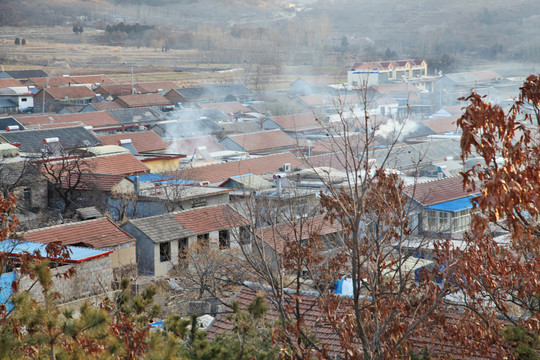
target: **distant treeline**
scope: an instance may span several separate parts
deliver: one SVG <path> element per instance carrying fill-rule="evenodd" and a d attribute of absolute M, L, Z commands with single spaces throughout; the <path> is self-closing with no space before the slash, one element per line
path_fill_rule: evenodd
<path fill-rule="evenodd" d="M 140 34 L 145 31 L 148 30 L 154 29 L 154 26 L 141 25 L 137 23 L 133 25 L 124 24 L 124 22 L 121 22 L 121 23 L 113 25 L 107 25 L 105 31 L 110 34 L 117 32 L 117 31 L 125 33 L 129 35 L 134 34 Z"/>

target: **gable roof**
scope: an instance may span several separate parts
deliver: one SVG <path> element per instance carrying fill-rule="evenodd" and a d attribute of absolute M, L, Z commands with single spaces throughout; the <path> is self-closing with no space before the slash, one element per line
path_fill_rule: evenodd
<path fill-rule="evenodd" d="M 77 123 L 80 125 L 96 127 L 115 126 L 121 125 L 119 121 L 107 112 L 101 111 L 97 112 L 62 114 L 30 116 L 17 116 L 16 118 L 23 124 L 29 126 L 37 127 L 40 125 L 62 124 L 69 123 Z"/>
<path fill-rule="evenodd" d="M 217 140 L 214 136 L 206 135 L 206 136 L 187 138 L 183 138 L 174 140 L 170 145 L 171 152 L 190 155 L 194 153 L 197 148 L 201 146 L 205 146 L 207 151 L 212 152 L 221 151 L 226 150 Z"/>
<path fill-rule="evenodd" d="M 131 95 L 132 93 L 132 88 L 131 84 L 104 84 L 97 87 L 94 91 L 95 93 L 104 96 L 108 96 L 110 95 L 114 97 L 118 96 L 127 95 Z M 138 89 L 134 90 L 137 91 Z"/>
<path fill-rule="evenodd" d="M 224 121 L 228 121 L 229 119 L 227 115 L 221 111 L 215 108 L 200 108 L 202 109 L 192 108 L 194 109 L 189 109 L 175 110 L 169 113 L 169 118 L 183 121 L 196 120 L 201 120 Z"/>
<path fill-rule="evenodd" d="M 178 88 L 178 84 L 175 83 L 171 81 L 157 81 L 153 82 L 146 82 L 138 83 L 135 85 L 136 89 L 140 91 L 142 93 L 149 93 L 166 92 L 173 89 Z"/>
<path fill-rule="evenodd" d="M 22 124 L 13 117 L 9 116 L 11 117 L 6 117 L 0 118 L 0 132 L 7 131 L 7 127 L 10 126 L 19 126 L 19 130 L 24 130 L 25 128 Z"/>
<path fill-rule="evenodd" d="M 71 84 L 75 84 L 75 81 L 71 77 L 67 76 L 56 76 L 52 77 L 36 77 L 30 78 L 23 83 L 26 85 L 31 85 L 30 82 L 40 88 L 46 88 L 44 87 L 51 88 L 58 87 L 67 86 Z"/>
<path fill-rule="evenodd" d="M 218 125 L 215 121 L 208 119 L 203 119 L 201 120 L 164 121 L 156 124 L 152 129 L 165 139 L 176 139 L 193 137 L 206 135 L 207 134 L 217 135 L 222 131 L 222 127 Z"/>
<path fill-rule="evenodd" d="M 19 80 L 23 79 L 27 79 L 37 77 L 47 77 L 49 76 L 46 72 L 41 69 L 34 70 L 30 69 L 32 70 L 10 70 L 4 71 L 2 72 L 10 76 L 11 78 Z"/>
<path fill-rule="evenodd" d="M 58 138 L 60 143 L 64 149 L 70 149 L 101 144 L 101 142 L 94 134 L 94 133 L 82 127 L 65 127 L 67 128 L 62 128 L 39 130 L 28 130 L 5 133 L 2 133 L 2 137 L 12 144 L 19 143 L 22 145 L 18 148 L 23 152 L 34 153 L 40 153 L 44 146 L 43 140 L 47 138 Z"/>
<path fill-rule="evenodd" d="M 421 122 L 425 126 L 432 130 L 436 134 L 448 133 L 453 132 L 455 133 L 458 129 L 457 125 L 457 121 L 462 115 L 453 115 L 453 116 L 442 118 L 438 118 Z"/>
<path fill-rule="evenodd" d="M 98 174 L 121 175 L 131 175 L 139 173 L 144 173 L 148 171 L 147 167 L 130 153 L 125 153 L 121 154 L 114 154 L 88 158 L 87 163 L 89 169 L 94 173 Z"/>
<path fill-rule="evenodd" d="M 269 150 L 277 150 L 286 148 L 289 149 L 296 146 L 297 142 L 290 136 L 281 130 L 272 130 L 268 131 L 253 133 L 234 135 L 228 136 L 220 141 L 223 146 L 227 147 L 227 143 L 226 139 L 230 139 L 241 147 L 246 151 L 251 152 Z"/>
<path fill-rule="evenodd" d="M 185 228 L 179 223 L 176 220 L 171 214 L 160 215 L 130 220 L 127 222 L 133 226 L 149 238 L 152 242 L 156 243 L 167 242 L 194 235 L 194 232 Z"/>
<path fill-rule="evenodd" d="M 19 87 L 23 86 L 20 82 L 15 79 L 9 78 L 5 78 L 7 79 L 0 79 L 0 89 L 2 88 L 15 87 Z"/>
<path fill-rule="evenodd" d="M 308 219 L 302 222 L 300 221 L 292 223 L 288 223 L 274 227 L 272 227 L 257 229 L 255 235 L 266 244 L 281 254 L 285 248 L 287 242 L 297 240 L 307 240 L 314 234 L 320 235 L 322 236 L 340 232 L 341 228 L 337 221 L 333 224 L 322 216 Z"/>
<path fill-rule="evenodd" d="M 463 184 L 463 180 L 461 176 L 455 176 L 422 183 L 405 187 L 404 192 L 410 197 L 425 207 L 437 204 L 468 197 L 480 193 L 480 190 L 473 191 L 468 188 L 464 189 Z"/>
<path fill-rule="evenodd" d="M 247 174 L 261 175 L 280 171 L 284 163 L 290 163 L 292 168 L 301 167 L 306 167 L 295 156 L 290 153 L 281 153 L 244 160 L 228 162 L 181 170 L 169 173 L 179 179 L 205 181 L 212 183 L 220 183 L 233 176 Z"/>
<path fill-rule="evenodd" d="M 216 205 L 218 206 L 213 206 L 198 208 L 180 212 L 176 212 L 171 214 L 174 219 L 185 228 L 197 234 L 202 234 L 224 229 L 227 229 L 248 224 L 248 221 L 228 205 Z"/>
<path fill-rule="evenodd" d="M 77 83 L 80 84 L 112 84 L 117 82 L 117 81 L 103 74 L 98 74 L 94 75 L 74 75 L 70 77 Z"/>
<path fill-rule="evenodd" d="M 336 81 L 334 77 L 329 75 L 315 75 L 313 76 L 304 76 L 294 81 L 291 85 L 300 80 L 302 80 L 312 86 L 319 86 L 332 85 L 336 83 Z"/>
<path fill-rule="evenodd" d="M 31 230 L 21 234 L 22 238 L 26 241 L 48 244 L 55 241 L 59 241 L 64 245 L 78 245 L 83 244 L 88 247 L 99 249 L 108 248 L 130 243 L 136 241 L 133 237 L 115 225 L 112 221 L 107 218 L 96 219 L 80 222 L 71 223 Z"/>
<path fill-rule="evenodd" d="M 200 104 L 199 107 L 205 109 L 211 109 L 209 108 L 217 109 L 222 112 L 227 114 L 246 113 L 252 110 L 237 101 L 232 101 L 230 102 L 223 102 L 204 104 Z"/>
<path fill-rule="evenodd" d="M 277 116 L 270 117 L 271 119 L 281 126 L 285 130 L 301 130 L 322 129 L 321 124 L 317 120 L 316 116 L 311 112 L 307 112 L 303 113 L 289 115 Z"/>
<path fill-rule="evenodd" d="M 85 106 L 81 111 L 82 112 L 103 111 L 113 110 L 120 109 L 125 109 L 121 105 L 115 102 L 103 101 L 104 102 L 91 103 Z"/>
<path fill-rule="evenodd" d="M 187 100 L 210 99 L 221 97 L 225 97 L 230 95 L 234 96 L 241 95 L 253 95 L 252 91 L 247 88 L 243 85 L 239 84 L 233 84 L 229 85 L 215 85 L 199 87 L 183 88 L 173 89 L 185 99 Z"/>
<path fill-rule="evenodd" d="M 149 131 L 133 132 L 121 133 L 119 134 L 103 135 L 98 138 L 103 142 L 104 145 L 118 145 L 120 140 L 125 140 L 130 139 L 133 146 L 139 153 L 150 151 L 164 150 L 168 148 L 169 144 L 162 139 L 158 134 L 151 130 Z"/>
<path fill-rule="evenodd" d="M 156 106 L 171 105 L 170 101 L 159 93 L 150 93 L 152 94 L 130 95 L 118 96 L 115 101 L 116 102 L 126 107 L 139 107 Z"/>
<path fill-rule="evenodd" d="M 162 120 L 166 119 L 166 115 L 160 110 L 155 108 L 124 108 L 126 109 L 109 110 L 109 114 L 116 118 L 121 124 L 127 124 L 140 123 L 145 124 Z"/>
<path fill-rule="evenodd" d="M 44 91 L 51 95 L 54 99 L 58 100 L 62 100 L 66 98 L 70 99 L 91 98 L 95 98 L 96 94 L 88 88 L 84 86 L 66 86 L 68 87 L 47 88 L 40 91 L 36 96 L 38 99 L 43 90 Z"/>

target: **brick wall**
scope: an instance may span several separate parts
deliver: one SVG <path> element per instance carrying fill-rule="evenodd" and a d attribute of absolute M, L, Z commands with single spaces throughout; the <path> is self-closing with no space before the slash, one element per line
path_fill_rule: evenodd
<path fill-rule="evenodd" d="M 111 257 L 108 255 L 91 260 L 75 264 L 66 265 L 52 270 L 53 276 L 53 291 L 57 291 L 60 295 L 59 302 L 64 303 L 104 293 L 112 290 L 113 271 L 111 264 Z M 42 287 L 39 285 L 31 286 L 35 282 L 26 275 L 20 279 L 20 284 L 19 291 L 24 291 L 29 290 L 32 297 L 41 301 L 43 300 Z M 59 278 L 55 277 L 56 274 L 63 274 L 74 266 L 77 272 L 70 279 Z"/>

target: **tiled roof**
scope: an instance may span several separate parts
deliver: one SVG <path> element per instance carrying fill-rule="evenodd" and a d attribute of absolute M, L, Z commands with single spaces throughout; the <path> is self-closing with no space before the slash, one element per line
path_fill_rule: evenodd
<path fill-rule="evenodd" d="M 71 77 L 76 83 L 81 84 L 112 84 L 117 83 L 117 81 L 103 74 L 99 74 L 95 75 L 83 75 L 71 76 Z"/>
<path fill-rule="evenodd" d="M 80 177 L 74 176 L 70 178 L 70 185 L 73 186 L 80 179 L 77 189 L 82 190 L 96 190 L 108 192 L 111 192 L 118 183 L 124 179 L 125 179 L 125 175 L 111 175 L 107 174 L 87 173 L 83 173 Z M 67 188 L 67 182 L 62 183 L 62 187 Z"/>
<path fill-rule="evenodd" d="M 104 96 L 108 96 L 109 95 L 114 96 L 131 95 L 132 93 L 132 88 L 131 84 L 110 84 L 106 85 L 102 85 L 96 88 L 94 91 L 96 94 L 100 94 Z"/>
<path fill-rule="evenodd" d="M 103 111 L 97 112 L 65 114 L 60 114 L 44 116 L 43 115 L 37 116 L 18 116 L 16 117 L 22 124 L 30 126 L 45 125 L 49 125 L 57 123 L 63 124 L 64 123 L 78 123 L 80 125 L 96 127 L 115 126 L 121 125 L 119 121 L 108 113 Z"/>
<path fill-rule="evenodd" d="M 121 124 L 129 124 L 140 123 L 145 124 L 157 121 L 166 119 L 165 114 L 161 110 L 154 108 L 128 108 L 126 109 L 120 109 L 112 110 L 108 111 L 112 116 L 119 120 Z"/>
<path fill-rule="evenodd" d="M 336 83 L 336 79 L 332 76 L 326 75 L 321 75 L 317 76 L 305 76 L 298 79 L 298 80 L 302 80 L 306 81 L 309 85 L 316 86 L 331 85 Z"/>
<path fill-rule="evenodd" d="M 75 81 L 71 77 L 67 76 L 57 76 L 53 77 L 44 77 L 30 78 L 24 82 L 27 85 L 31 85 L 30 83 L 34 84 L 40 88 L 49 87 L 53 88 L 56 87 L 67 86 L 71 84 L 75 84 Z"/>
<path fill-rule="evenodd" d="M 319 94 L 311 94 L 313 95 L 299 96 L 298 99 L 302 102 L 308 107 L 320 106 L 323 105 L 328 104 L 332 104 L 330 99 L 327 95 Z"/>
<path fill-rule="evenodd" d="M 166 242 L 194 235 L 193 231 L 187 229 L 177 222 L 175 218 L 170 213 L 138 219 L 131 219 L 128 223 L 135 227 L 144 234 L 152 241 L 156 243 Z"/>
<path fill-rule="evenodd" d="M 204 119 L 200 120 L 185 120 L 177 121 L 173 120 L 160 122 L 152 127 L 153 130 L 165 139 L 172 139 L 170 140 L 201 136 L 210 134 L 211 135 L 217 135 L 222 131 L 222 127 L 214 121 L 210 119 Z"/>
<path fill-rule="evenodd" d="M 232 135 L 225 137 L 233 141 L 248 152 L 271 150 L 275 150 L 287 148 L 294 148 L 298 143 L 290 136 L 281 130 L 270 130 L 261 132 L 235 135 Z M 223 146 L 227 147 L 226 142 L 220 141 Z"/>
<path fill-rule="evenodd" d="M 93 220 L 64 224 L 55 226 L 31 230 L 21 234 L 25 241 L 37 242 L 48 244 L 55 241 L 59 241 L 64 245 L 81 245 L 98 249 L 108 248 L 130 243 L 136 241 L 133 237 L 115 225 L 112 221 L 107 218 L 101 218 Z"/>
<path fill-rule="evenodd" d="M 19 126 L 19 130 L 24 130 L 24 126 L 18 121 L 13 117 L 9 116 L 11 117 L 6 117 L 0 118 L 0 132 L 6 131 L 6 128 L 9 126 Z"/>
<path fill-rule="evenodd" d="M 238 84 L 233 84 L 229 85 L 214 85 L 201 87 L 183 88 L 173 89 L 177 92 L 187 100 L 208 99 L 220 97 L 225 97 L 230 95 L 234 96 L 239 95 L 252 95 L 252 91 L 248 89 L 243 85 Z"/>
<path fill-rule="evenodd" d="M 0 79 L 0 90 L 1 88 L 14 87 L 19 87 L 23 86 L 20 82 L 14 79 L 9 79 Z"/>
<path fill-rule="evenodd" d="M 173 89 L 178 88 L 178 84 L 175 83 L 171 81 L 157 81 L 155 82 L 148 82 L 138 83 L 134 86 L 142 93 L 156 93 L 160 91 L 166 92 Z"/>
<path fill-rule="evenodd" d="M 46 72 L 40 69 L 34 70 L 30 69 L 32 70 L 8 70 L 3 72 L 7 74 L 11 77 L 18 80 L 25 79 L 27 79 L 35 77 L 47 77 L 48 75 Z"/>
<path fill-rule="evenodd" d="M 302 319 L 302 323 L 317 340 L 317 345 L 324 348 L 327 353 L 327 358 L 346 358 L 339 334 L 329 323 L 323 310 L 325 304 L 315 292 L 297 292 L 293 290 L 285 289 L 282 293 L 283 307 L 296 310 L 297 306 Z M 471 355 L 463 354 L 464 349 L 444 337 L 444 329 L 442 325 L 429 324 L 427 320 L 424 326 L 420 326 L 418 330 L 410 334 L 410 340 L 414 350 L 420 353 L 425 349 L 436 359 L 451 358 L 455 357 L 463 359 L 480 360 L 497 359 L 497 353 L 494 348 L 489 348 L 488 353 L 484 355 L 479 349 Z M 258 284 L 246 283 L 232 301 L 236 301 L 242 311 L 247 311 L 248 307 L 256 298 L 261 296 L 266 298 L 266 303 L 268 307 L 265 319 L 269 321 L 279 321 L 281 313 L 276 306 L 269 288 L 259 286 Z M 207 337 L 212 340 L 219 334 L 232 334 L 234 326 L 228 318 L 229 313 L 221 313 L 215 318 L 207 332 Z M 455 328 L 464 320 L 461 314 L 451 312 L 441 315 L 442 319 L 448 326 Z M 345 307 L 352 306 L 351 300 L 344 298 L 334 298 L 338 311 L 345 311 Z M 344 341 L 355 341 L 354 336 Z M 471 339 L 471 346 L 475 346 L 475 341 Z M 356 346 L 361 350 L 361 346 L 359 342 Z M 431 335 L 437 335 L 438 339 Z M 291 313 L 287 315 L 294 317 Z"/>
<path fill-rule="evenodd" d="M 186 211 L 171 213 L 175 220 L 185 228 L 197 234 L 201 234 L 224 229 L 227 229 L 248 224 L 248 221 L 228 205 L 219 205 L 215 206 L 212 206 L 188 210 Z"/>
<path fill-rule="evenodd" d="M 143 173 L 148 171 L 148 169 L 144 164 L 129 153 L 122 154 L 116 154 L 96 157 L 88 158 L 87 163 L 92 172 L 97 174 L 120 175 L 132 175 L 138 173 Z"/>
<path fill-rule="evenodd" d="M 211 183 L 220 183 L 233 176 L 239 175 L 250 174 L 261 175 L 280 171 L 279 169 L 286 163 L 290 163 L 293 168 L 299 167 L 304 168 L 305 166 L 293 155 L 289 153 L 283 153 L 243 160 L 223 163 L 188 169 L 177 171 L 169 174 L 181 179 L 190 180 L 208 181 Z"/>
<path fill-rule="evenodd" d="M 321 216 L 319 217 L 309 219 L 303 222 L 300 221 L 286 224 L 280 226 L 257 229 L 255 235 L 279 253 L 282 253 L 286 245 L 287 241 L 304 240 L 309 239 L 312 234 L 317 234 L 322 236 L 340 232 L 341 228 L 338 223 L 332 224 Z"/>
<path fill-rule="evenodd" d="M 298 304 L 304 326 L 309 328 L 320 344 L 324 345 L 330 353 L 334 355 L 339 354 L 343 351 L 339 341 L 339 335 L 332 328 L 328 322 L 324 320 L 324 315 L 321 309 L 322 305 L 318 297 L 300 294 L 294 295 L 284 291 L 283 296 L 283 301 L 292 306 L 295 302 L 296 296 L 299 298 Z M 233 330 L 233 325 L 228 319 L 226 314 L 221 314 L 212 322 L 211 327 L 207 330 L 209 340 L 215 338 L 217 334 L 224 333 L 231 333 Z M 240 309 L 245 311 L 251 302 L 257 297 L 264 293 L 250 288 L 244 285 L 240 292 L 234 299 L 240 305 Z M 265 318 L 269 320 L 279 320 L 279 312 L 272 301 L 267 300 L 268 310 Z"/>
<path fill-rule="evenodd" d="M 99 138 L 103 143 L 105 145 L 117 145 L 120 140 L 130 139 L 133 146 L 139 153 L 150 151 L 164 150 L 168 148 L 169 144 L 163 140 L 160 136 L 153 131 L 149 131 L 133 132 L 99 136 Z"/>
<path fill-rule="evenodd" d="M 292 115 L 274 116 L 270 118 L 280 125 L 283 129 L 288 130 L 313 129 L 322 129 L 321 125 L 317 120 L 315 115 L 311 112 L 307 112 L 303 113 L 295 114 Z"/>
<path fill-rule="evenodd" d="M 457 125 L 457 121 L 462 115 L 454 115 L 454 116 L 423 121 L 422 124 L 432 130 L 435 134 L 439 134 L 451 132 L 456 132 L 458 129 Z"/>
<path fill-rule="evenodd" d="M 202 108 L 207 109 L 212 108 L 217 109 L 227 114 L 244 113 L 250 112 L 252 110 L 242 105 L 240 102 L 236 101 L 232 101 L 230 102 L 225 102 L 205 104 L 200 104 L 199 107 Z"/>
<path fill-rule="evenodd" d="M 88 107 L 92 107 L 97 111 L 115 110 L 120 109 L 125 109 L 119 104 L 114 102 L 102 101 L 104 102 L 93 103 L 86 106 Z"/>
<path fill-rule="evenodd" d="M 152 106 L 169 105 L 170 101 L 160 94 L 158 93 L 151 93 L 153 94 L 130 95 L 119 96 L 115 101 L 118 103 L 127 107 L 139 107 Z"/>
<path fill-rule="evenodd" d="M 455 177 L 444 178 L 405 187 L 405 192 L 408 196 L 413 198 L 424 207 L 449 201 L 464 198 L 472 195 L 479 194 L 480 190 L 473 191 L 468 189 L 464 189 L 463 184 L 463 178 L 460 176 L 453 176 Z"/>
<path fill-rule="evenodd" d="M 197 147 L 204 146 L 206 147 L 207 151 L 211 152 L 222 151 L 226 149 L 218 142 L 214 136 L 208 136 L 178 139 L 173 141 L 170 146 L 170 151 L 173 153 L 177 153 L 190 155 L 194 153 Z"/>
<path fill-rule="evenodd" d="M 62 128 L 39 130 L 29 130 L 5 133 L 1 135 L 3 137 L 9 142 L 13 144 L 18 143 L 22 144 L 19 148 L 22 152 L 37 153 L 41 153 L 41 151 L 44 147 L 43 140 L 47 138 L 52 138 L 57 137 L 64 150 L 101 144 L 101 141 L 90 131 L 82 127 L 65 127 L 67 128 Z"/>
<path fill-rule="evenodd" d="M 85 86 L 69 86 L 67 87 L 49 88 L 42 90 L 47 92 L 54 98 L 58 100 L 62 100 L 67 97 L 68 99 L 91 98 L 95 98 L 96 96 L 94 92 Z M 36 95 L 36 98 L 40 96 L 41 92 Z"/>

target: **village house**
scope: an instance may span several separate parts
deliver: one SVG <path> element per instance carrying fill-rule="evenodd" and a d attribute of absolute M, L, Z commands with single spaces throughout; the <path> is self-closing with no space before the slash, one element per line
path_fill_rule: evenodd
<path fill-rule="evenodd" d="M 232 84 L 230 85 L 211 85 L 200 87 L 178 88 L 170 90 L 165 96 L 168 99 L 173 103 L 182 105 L 188 107 L 193 107 L 199 104 L 204 103 L 235 101 L 243 103 L 253 100 L 254 96 L 253 92 L 241 84 Z"/>
<path fill-rule="evenodd" d="M 463 180 L 461 176 L 450 177 L 411 185 L 405 188 L 405 192 L 412 202 L 415 215 L 415 221 L 418 226 L 419 233 L 431 236 L 441 236 L 454 239 L 462 237 L 463 233 L 469 229 L 471 223 L 472 207 L 472 199 L 479 194 L 479 190 L 463 189 Z"/>
<path fill-rule="evenodd" d="M 112 221 L 105 217 L 84 221 L 69 223 L 31 230 L 25 232 L 20 234 L 24 241 L 27 241 L 46 244 L 57 241 L 64 245 L 90 248 L 105 251 L 112 251 L 110 257 L 114 280 L 120 281 L 122 277 L 131 277 L 136 276 L 136 261 L 135 238 L 130 235 L 115 225 Z"/>
<path fill-rule="evenodd" d="M 69 302 L 89 300 L 94 296 L 106 294 L 112 290 L 113 272 L 111 256 L 112 251 L 105 251 L 84 247 L 68 246 L 69 258 L 52 270 L 52 286 L 51 291 L 58 292 L 59 296 L 57 300 L 58 304 L 64 304 Z M 43 301 L 43 288 L 39 285 L 35 285 L 36 279 L 27 275 L 21 276 L 17 268 L 8 268 L 6 272 L 2 274 L 1 280 L 2 284 L 11 284 L 14 279 L 18 281 L 18 292 L 28 291 L 31 297 L 39 301 Z M 40 243 L 5 240 L 0 245 L 0 251 L 10 257 L 15 259 L 25 254 L 38 252 L 42 258 L 47 256 L 44 244 Z M 13 289 L 9 286 L 1 294 L 0 303 L 6 303 L 8 309 L 12 307 L 10 301 Z M 76 273 L 68 278 L 61 276 L 74 267 Z"/>
<path fill-rule="evenodd" d="M 348 76 L 347 83 L 353 88 L 358 88 L 376 86 L 382 83 L 386 83 L 392 81 L 400 81 L 404 79 L 427 76 L 427 64 L 425 60 L 417 59 L 410 59 L 406 60 L 397 60 L 374 62 L 367 62 L 355 63 L 348 72 Z"/>
<path fill-rule="evenodd" d="M 335 93 L 334 89 L 329 86 L 338 83 L 334 77 L 326 75 L 322 75 L 320 76 L 308 76 L 299 78 L 290 84 L 290 94 L 297 96 L 306 96 L 314 94 L 331 93 Z"/>
<path fill-rule="evenodd" d="M 13 78 L 11 79 L 21 80 L 25 80 L 30 78 L 43 77 L 47 77 L 49 76 L 44 70 L 40 69 L 34 69 L 30 70 L 10 70 L 0 71 L 0 79 Z"/>
<path fill-rule="evenodd" d="M 29 87 L 22 86 L 16 87 L 8 87 L 0 88 L 0 113 L 8 113 L 12 114 L 15 113 L 34 112 L 34 94 Z"/>
<path fill-rule="evenodd" d="M 251 154 L 268 154 L 282 152 L 297 151 L 302 149 L 305 145 L 305 141 L 294 139 L 281 130 L 278 129 L 253 133 L 226 136 L 218 142 L 228 150 L 247 152 Z"/>
<path fill-rule="evenodd" d="M 137 254 L 140 274 L 148 274 L 158 277 L 166 276 L 170 270 L 181 263 L 180 259 L 188 248 L 196 243 L 201 246 L 208 246 L 214 249 L 224 249 L 249 244 L 249 230 L 245 228 L 248 224 L 246 219 L 241 216 L 226 204 L 166 214 L 138 219 L 131 219 L 122 228 L 137 239 Z"/>
<path fill-rule="evenodd" d="M 152 94 L 131 95 L 127 95 L 119 96 L 113 101 L 125 108 L 136 108 L 157 107 L 163 110 L 167 109 L 171 110 L 175 107 L 170 102 L 170 101 L 158 93 L 150 93 Z"/>
<path fill-rule="evenodd" d="M 120 128 L 120 122 L 107 112 L 101 111 L 100 112 L 88 113 L 56 114 L 46 115 L 16 116 L 17 120 L 30 129 L 43 129 L 57 127 L 62 127 L 79 126 L 90 127 L 95 133 L 106 132 Z"/>
<path fill-rule="evenodd" d="M 34 112 L 59 112 L 66 107 L 71 106 L 77 106 L 86 105 L 92 102 L 96 102 L 98 101 L 95 93 L 91 90 L 84 86 L 67 86 L 69 87 L 47 88 L 43 89 L 34 96 Z"/>

